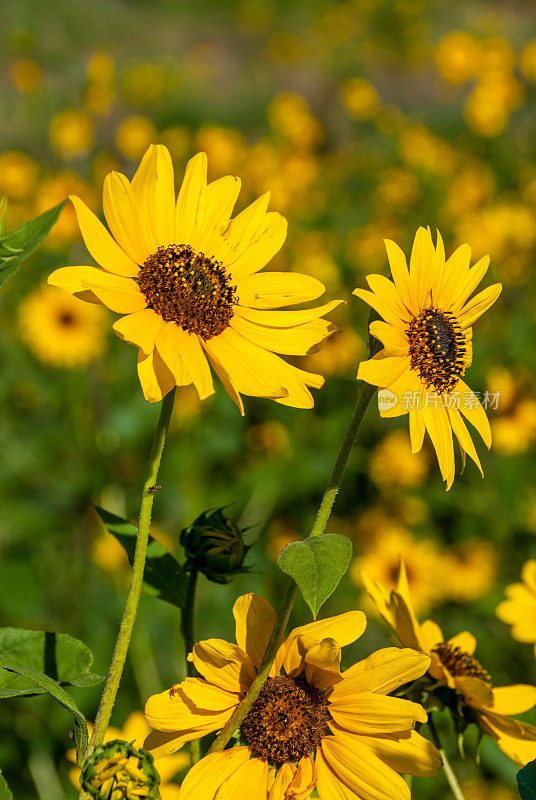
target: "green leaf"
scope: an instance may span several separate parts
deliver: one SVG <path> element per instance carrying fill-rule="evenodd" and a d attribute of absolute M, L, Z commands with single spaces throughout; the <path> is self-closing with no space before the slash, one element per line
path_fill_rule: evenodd
<path fill-rule="evenodd" d="M 518 787 L 522 800 L 536 800 L 536 760 L 532 760 L 517 773 L 517 779 Z"/>
<path fill-rule="evenodd" d="M 43 692 L 47 692 L 52 696 L 67 710 L 72 714 L 75 722 L 75 739 L 78 756 L 79 766 L 87 747 L 88 741 L 88 734 L 86 720 L 78 708 L 73 698 L 61 687 L 59 683 L 48 676 L 40 672 L 27 667 L 9 665 L 3 664 L 2 669 L 16 674 L 22 676 L 31 681 Z"/>
<path fill-rule="evenodd" d="M 186 587 L 186 578 L 183 568 L 170 552 L 157 540 L 149 535 L 149 540 L 144 575 L 143 587 L 146 593 L 169 603 L 182 609 L 185 601 Z M 116 537 L 126 551 L 130 564 L 133 564 L 137 533 L 137 527 L 124 519 L 100 508 L 96 507 L 97 512 L 101 518 L 107 530 Z"/>
<path fill-rule="evenodd" d="M 18 270 L 20 263 L 32 254 L 46 237 L 57 220 L 63 208 L 68 201 L 66 199 L 56 206 L 46 211 L 36 218 L 29 221 L 0 239 L 0 290 L 4 286 L 8 279 L 12 277 Z"/>
<path fill-rule="evenodd" d="M 60 684 L 82 687 L 95 685 L 102 680 L 102 676 L 93 674 L 90 670 L 93 660 L 92 654 L 85 644 L 69 635 L 7 627 L 0 629 L 0 667 L 7 664 L 17 667 L 30 668 L 55 680 Z M 22 676 L 0 670 L 0 698 L 41 693 L 35 682 Z"/>
<path fill-rule="evenodd" d="M 0 800 L 13 800 L 13 796 L 8 786 L 8 785 L 3 776 L 0 769 Z"/>
<path fill-rule="evenodd" d="M 319 536 L 310 537 L 303 541 L 293 542 L 287 545 L 280 554 L 277 562 L 280 569 L 294 579 L 299 588 L 315 619 L 320 608 L 335 590 L 348 567 L 352 556 L 352 545 L 350 540 L 346 537 L 334 534 L 324 534 Z"/>

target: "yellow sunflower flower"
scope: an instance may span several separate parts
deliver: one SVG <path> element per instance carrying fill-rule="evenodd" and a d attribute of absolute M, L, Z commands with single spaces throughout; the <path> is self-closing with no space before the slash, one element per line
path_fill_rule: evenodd
<path fill-rule="evenodd" d="M 105 314 L 102 308 L 88 305 L 58 289 L 44 284 L 25 298 L 19 306 L 18 319 L 20 332 L 23 339 L 39 360 L 48 365 L 68 368 L 85 366 L 100 355 L 103 351 L 105 338 L 104 321 Z"/>
<path fill-rule="evenodd" d="M 465 720 L 476 723 L 482 732 L 491 736 L 506 755 L 521 766 L 536 758 L 536 728 L 528 724 L 511 718 L 510 714 L 521 714 L 536 706 L 536 686 L 521 684 L 493 688 L 491 677 L 474 656 L 477 641 L 471 632 L 463 631 L 446 641 L 438 624 L 430 619 L 420 624 L 417 620 L 411 599 L 405 566 L 401 559 L 396 590 L 388 591 L 380 584 L 371 580 L 366 574 L 361 575 L 365 585 L 381 616 L 404 648 L 410 647 L 430 656 L 431 664 L 428 671 L 436 686 L 443 686 L 450 689 Z"/>
<path fill-rule="evenodd" d="M 507 599 L 500 603 L 496 610 L 497 617 L 512 627 L 511 634 L 515 640 L 526 643 L 535 643 L 534 648 L 536 656 L 536 560 L 532 559 L 524 564 L 521 573 L 521 581 L 507 586 L 505 592 Z"/>
<path fill-rule="evenodd" d="M 441 768 L 441 759 L 433 745 L 413 730 L 416 722 L 426 722 L 427 714 L 419 704 L 387 695 L 399 686 L 424 674 L 431 661 L 427 655 L 407 649 L 384 648 L 340 673 L 341 647 L 355 641 L 367 627 L 365 615 L 357 610 L 294 629 L 280 647 L 268 679 L 240 728 L 240 739 L 235 747 L 206 756 L 191 769 L 182 784 L 181 800 L 205 800 L 242 795 L 251 800 L 308 799 L 315 785 L 321 800 L 388 797 L 409 800 L 411 790 L 397 772 L 426 776 L 434 774 Z M 189 657 L 202 677 L 190 678 L 147 700 L 145 714 L 154 731 L 144 745 L 156 755 L 174 752 L 186 743 L 223 727 L 249 688 L 262 661 L 277 614 L 269 602 L 251 593 L 239 597 L 234 606 L 237 645 L 215 638 L 197 643 Z"/>
<path fill-rule="evenodd" d="M 113 326 L 120 337 L 138 347 L 138 372 L 146 400 L 157 402 L 175 386 L 194 384 L 202 400 L 215 392 L 209 363 L 243 414 L 242 394 L 272 398 L 281 404 L 310 409 L 314 402 L 307 386 L 322 387 L 324 379 L 287 363 L 276 354 L 303 355 L 315 348 L 337 328 L 321 317 L 343 302 L 336 300 L 316 308 L 299 310 L 271 310 L 316 299 L 325 289 L 317 279 L 296 273 L 258 273 L 280 249 L 286 237 L 287 222 L 280 214 L 267 211 L 270 195 L 266 193 L 231 220 L 232 211 L 240 189 L 240 179 L 228 175 L 207 185 L 207 157 L 201 152 L 189 161 L 176 202 L 173 167 L 167 147 L 150 145 L 131 183 L 121 173 L 111 172 L 104 182 L 103 207 L 113 237 L 78 197 L 71 197 L 86 246 L 100 267 L 80 266 L 60 268 L 49 277 L 49 282 L 89 302 L 102 303 L 123 316 Z"/>
<path fill-rule="evenodd" d="M 178 783 L 170 783 L 174 777 L 190 763 L 190 756 L 184 752 L 155 760 L 155 766 L 160 776 L 160 794 L 161 800 L 178 800 L 180 787 Z M 104 738 L 104 744 L 118 739 L 132 743 L 137 748 L 142 747 L 144 740 L 149 733 L 150 729 L 142 712 L 136 711 L 129 715 L 122 729 L 108 726 Z M 67 759 L 74 765 L 69 771 L 70 780 L 77 790 L 81 789 L 79 779 L 81 770 L 76 764 L 76 751 L 73 747 L 66 754 Z M 94 727 L 88 722 L 89 735 Z"/>
<path fill-rule="evenodd" d="M 494 303 L 501 291 L 501 284 L 494 284 L 468 300 L 488 269 L 489 257 L 483 257 L 470 269 L 471 249 L 463 244 L 446 261 L 443 242 L 438 232 L 436 248 L 429 231 L 419 227 L 414 241 L 409 269 L 403 252 L 393 241 L 385 240 L 393 281 L 381 275 L 370 275 L 366 278 L 372 291 L 357 289 L 353 292 L 370 305 L 384 319 L 370 323 L 370 333 L 384 344 L 384 348 L 372 358 L 359 364 L 358 378 L 386 390 L 379 395 L 380 414 L 385 418 L 408 414 L 413 453 L 420 452 L 427 430 L 437 454 L 441 474 L 449 490 L 456 472 L 452 432 L 458 439 L 463 459 L 467 453 L 482 471 L 479 458 L 463 417 L 477 429 L 487 446 L 491 447 L 491 432 L 486 414 L 478 398 L 461 379 L 472 360 L 472 324 Z"/>

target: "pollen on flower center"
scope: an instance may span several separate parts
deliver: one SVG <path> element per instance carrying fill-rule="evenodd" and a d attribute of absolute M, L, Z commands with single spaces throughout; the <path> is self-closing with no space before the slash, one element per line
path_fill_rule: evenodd
<path fill-rule="evenodd" d="M 321 691 L 309 685 L 303 677 L 293 678 L 286 676 L 278 676 L 267 680 L 241 727 L 241 731 L 254 754 L 267 759 L 274 765 L 279 765 L 287 761 L 295 761 L 313 752 L 325 735 L 329 733 L 328 723 L 329 719 L 328 703 Z"/>
<path fill-rule="evenodd" d="M 480 662 L 471 655 L 457 646 L 454 646 L 446 642 L 442 642 L 432 649 L 437 654 L 442 664 L 453 677 L 472 677 L 480 679 L 486 683 L 491 684 L 491 677 L 487 671 L 481 666 Z"/>
<path fill-rule="evenodd" d="M 466 338 L 457 319 L 452 313 L 434 308 L 429 308 L 422 311 L 417 317 L 413 318 L 407 331 L 409 339 L 409 349 L 412 369 L 416 369 L 427 388 L 432 386 L 439 393 L 447 392 L 453 389 L 465 370 L 464 359 L 467 347 Z"/>
<path fill-rule="evenodd" d="M 153 309 L 166 321 L 173 321 L 189 333 L 194 333 L 206 340 L 218 335 L 228 326 L 233 314 L 232 305 L 237 302 L 236 287 L 231 284 L 231 278 L 222 263 L 210 258 L 186 245 L 171 245 L 167 247 L 159 247 L 156 253 L 152 254 L 141 267 L 137 277 L 139 286 L 147 301 L 149 307 Z"/>

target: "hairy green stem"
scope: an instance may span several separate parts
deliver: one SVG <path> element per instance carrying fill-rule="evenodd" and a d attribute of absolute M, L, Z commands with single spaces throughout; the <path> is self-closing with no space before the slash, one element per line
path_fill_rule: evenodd
<path fill-rule="evenodd" d="M 434 744 L 438 750 L 443 760 L 443 768 L 447 781 L 456 800 L 465 800 L 464 796 L 457 778 L 451 766 L 446 753 L 442 746 L 431 712 L 428 715 L 428 725 L 431 735 Z"/>
<path fill-rule="evenodd" d="M 170 422 L 174 402 L 175 388 L 163 398 L 148 465 L 146 479 L 143 487 L 135 552 L 126 604 L 107 679 L 96 718 L 90 743 L 86 755 L 90 754 L 96 746 L 102 743 L 111 715 L 126 659 L 141 593 L 154 497 L 154 489 Z"/>
<path fill-rule="evenodd" d="M 195 639 L 194 634 L 194 618 L 195 600 L 198 572 L 193 566 L 189 573 L 185 603 L 181 613 L 181 634 L 184 642 L 185 652 L 186 675 L 193 678 L 196 674 L 196 670 L 192 662 L 188 660 L 188 655 L 192 651 Z M 200 743 L 199 739 L 195 739 L 190 742 L 190 751 L 192 764 L 196 764 L 200 757 Z"/>
<path fill-rule="evenodd" d="M 288 586 L 263 660 L 248 692 L 211 746 L 209 753 L 223 750 L 235 732 L 244 720 L 258 696 L 268 676 L 273 663 L 297 596 L 297 587 L 293 581 Z M 343 440 L 312 529 L 310 535 L 320 535 L 325 531 L 350 453 L 368 405 L 377 388 L 360 381 L 357 405 Z"/>

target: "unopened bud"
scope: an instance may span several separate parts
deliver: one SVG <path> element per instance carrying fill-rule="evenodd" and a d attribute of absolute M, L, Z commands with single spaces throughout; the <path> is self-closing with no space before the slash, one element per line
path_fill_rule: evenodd
<path fill-rule="evenodd" d="M 120 740 L 115 740 L 98 746 L 86 760 L 80 776 L 80 784 L 85 791 L 98 800 L 158 800 L 160 793 L 159 789 L 160 779 L 151 754 L 142 748 L 137 749 L 130 743 Z"/>
<path fill-rule="evenodd" d="M 236 573 L 248 571 L 242 566 L 249 547 L 244 543 L 243 532 L 232 521 L 223 514 L 223 508 L 203 512 L 189 527 L 183 529 L 180 536 L 180 541 L 185 550 L 187 559 L 186 568 L 194 568 L 202 572 L 210 580 L 220 583 L 227 583 Z"/>

